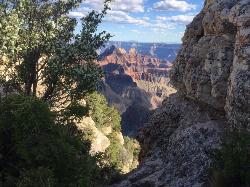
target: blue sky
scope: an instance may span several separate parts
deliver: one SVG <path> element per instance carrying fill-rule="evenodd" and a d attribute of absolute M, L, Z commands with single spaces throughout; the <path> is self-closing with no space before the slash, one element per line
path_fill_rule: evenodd
<path fill-rule="evenodd" d="M 181 39 L 185 31 L 186 25 L 190 23 L 195 15 L 203 8 L 204 0 L 114 0 L 111 4 L 111 10 L 109 11 L 100 27 L 100 30 L 106 30 L 115 36 L 111 40 L 120 41 L 127 41 L 150 42 L 175 43 L 181 43 Z M 84 16 L 93 9 L 100 10 L 103 8 L 103 0 L 86 0 L 77 9 L 70 12 L 70 16 L 78 18 Z"/>

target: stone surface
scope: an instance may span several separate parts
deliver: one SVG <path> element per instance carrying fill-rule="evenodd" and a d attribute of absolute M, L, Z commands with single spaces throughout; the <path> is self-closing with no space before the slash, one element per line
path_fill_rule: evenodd
<path fill-rule="evenodd" d="M 106 154 L 109 148 L 113 146 L 118 143 L 121 149 L 119 151 L 119 158 L 121 162 L 120 161 L 119 171 L 123 174 L 125 174 L 137 167 L 138 163 L 138 156 L 133 155 L 133 152 L 126 147 L 125 141 L 123 135 L 120 131 L 115 131 L 111 126 L 107 127 L 99 128 L 96 127 L 95 123 L 91 117 L 84 117 L 84 118 L 78 121 L 76 121 L 76 124 L 79 130 L 83 131 L 86 135 L 82 138 L 89 141 L 91 145 L 90 150 L 90 154 L 94 156 L 100 153 Z M 101 158 L 101 163 L 109 165 L 109 159 L 108 159 L 104 156 L 102 160 Z M 133 141 L 133 146 L 139 150 L 139 146 L 138 142 Z M 114 140 L 110 139 L 111 137 L 109 136 L 114 136 Z"/>
<path fill-rule="evenodd" d="M 206 5 L 201 12 L 187 28 L 183 41 L 183 46 L 178 56 L 171 73 L 171 82 L 179 91 L 184 93 L 191 98 L 207 104 L 219 110 L 226 112 L 228 120 L 236 127 L 246 127 L 250 128 L 250 53 L 250 0 L 215 0 L 213 1 L 206 1 Z"/>
<path fill-rule="evenodd" d="M 250 129 L 250 34 L 250 0 L 206 0 L 203 10 L 195 17 L 192 23 L 188 25 L 183 40 L 183 45 L 181 50 L 178 55 L 170 74 L 171 83 L 177 88 L 177 93 L 172 95 L 163 102 L 163 106 L 157 110 L 150 119 L 146 128 L 143 128 L 138 137 L 141 145 L 140 164 L 138 169 L 129 174 L 125 180 L 113 186 L 118 187 L 138 187 L 142 186 L 153 187 L 188 187 L 209 186 L 209 181 L 208 170 L 211 164 L 210 151 L 220 146 L 223 135 L 230 127 L 245 128 Z"/>
<path fill-rule="evenodd" d="M 120 132 L 116 134 L 116 138 L 122 146 L 123 144 L 124 146 L 124 138 L 122 133 Z"/>
<path fill-rule="evenodd" d="M 221 137 L 227 124 L 223 117 L 216 111 L 192 100 L 177 94 L 172 96 L 167 100 L 165 101 L 163 106 L 157 110 L 149 122 L 149 126 L 143 129 L 139 135 L 139 139 L 141 146 L 140 165 L 136 170 L 128 175 L 127 179 L 123 181 L 119 184 L 113 185 L 114 187 L 137 186 L 148 186 L 152 187 L 159 186 L 168 186 L 173 187 L 186 186 L 184 187 L 202 186 L 207 183 L 208 178 L 206 173 L 211 163 L 211 159 L 208 152 L 219 146 Z"/>

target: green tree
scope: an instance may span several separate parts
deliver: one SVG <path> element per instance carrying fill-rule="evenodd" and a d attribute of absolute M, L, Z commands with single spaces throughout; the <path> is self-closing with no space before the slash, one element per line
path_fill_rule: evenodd
<path fill-rule="evenodd" d="M 247 130 L 243 131 L 235 130 L 229 133 L 223 141 L 222 147 L 214 152 L 213 156 L 214 160 L 214 163 L 212 167 L 212 173 L 211 186 L 216 187 L 246 187 L 250 186 L 250 134 Z"/>
<path fill-rule="evenodd" d="M 103 11 L 99 12 L 93 11 L 81 19 L 81 32 L 75 35 L 75 30 L 77 23 L 77 19 L 66 16 L 70 10 L 77 7 L 81 0 L 57 0 L 53 1 L 43 0 L 3 0 L 0 5 L 0 61 L 5 65 L 3 70 L 0 73 L 2 75 L 1 79 L 5 82 L 6 90 L 11 87 L 20 92 L 30 96 L 36 96 L 41 98 L 52 106 L 58 107 L 62 106 L 66 103 L 77 103 L 87 93 L 95 90 L 98 81 L 102 75 L 100 68 L 93 62 L 97 56 L 97 50 L 110 38 L 110 34 L 103 32 L 97 33 L 97 29 L 108 9 L 108 4 L 110 0 L 106 0 Z"/>
<path fill-rule="evenodd" d="M 95 122 L 97 127 L 99 128 L 111 126 L 114 131 L 120 132 L 121 130 L 121 118 L 119 112 L 113 107 L 109 107 L 105 97 L 97 92 L 93 92 L 92 94 L 86 94 L 88 95 L 84 98 L 86 99 L 89 110 L 91 116 Z"/>
<path fill-rule="evenodd" d="M 13 95 L 6 98 L 0 104 L 0 180 L 0 186 L 67 186 L 98 186 L 100 180 L 99 176 L 100 170 L 97 164 L 97 160 L 89 155 L 89 144 L 81 140 L 82 134 L 72 124 L 54 124 L 54 114 L 49 110 L 48 106 L 38 99 L 31 97 L 17 96 Z"/>

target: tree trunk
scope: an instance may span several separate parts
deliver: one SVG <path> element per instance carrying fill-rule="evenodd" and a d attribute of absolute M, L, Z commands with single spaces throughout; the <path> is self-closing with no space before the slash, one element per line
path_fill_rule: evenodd
<path fill-rule="evenodd" d="M 37 69 L 38 63 L 40 56 L 40 51 L 37 49 L 34 50 L 28 53 L 27 55 L 24 59 L 24 71 L 27 71 L 23 73 L 27 76 L 25 76 L 25 94 L 30 95 L 36 96 L 37 80 Z M 32 89 L 33 87 L 33 91 Z"/>

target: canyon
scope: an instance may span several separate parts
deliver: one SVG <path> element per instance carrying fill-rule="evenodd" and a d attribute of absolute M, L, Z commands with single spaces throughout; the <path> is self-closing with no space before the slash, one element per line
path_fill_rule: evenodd
<path fill-rule="evenodd" d="M 124 135 L 135 136 L 138 132 L 138 131 L 149 118 L 152 113 L 152 111 L 160 106 L 164 98 L 175 92 L 175 89 L 169 84 L 169 72 L 172 66 L 171 62 L 166 60 L 162 60 L 155 56 L 149 55 L 144 55 L 138 52 L 137 48 L 130 48 L 128 52 L 123 48 L 118 47 L 114 45 L 111 45 L 104 50 L 99 56 L 98 63 L 103 69 L 105 76 L 100 89 L 101 93 L 104 94 L 108 101 L 109 105 L 116 107 L 120 112 L 122 116 L 122 127 Z"/>
<path fill-rule="evenodd" d="M 107 25 L 107 20 L 102 18 L 109 13 L 108 0 L 104 5 L 104 10 L 100 12 L 93 11 L 81 19 L 82 25 L 77 24 L 77 19 L 67 19 L 65 15 L 72 9 L 77 8 L 77 1 L 21 1 L 2 1 L 0 8 L 0 33 L 1 37 L 0 46 L 0 165 L 1 186 L 92 186 L 129 187 L 181 187 L 250 186 L 250 135 L 250 0 L 204 0 L 204 7 L 187 27 L 181 45 L 175 44 L 127 42 L 109 42 L 111 35 L 105 32 L 97 33 L 99 24 L 103 22 Z M 158 17 L 158 21 L 171 21 L 166 17 Z M 189 1 L 172 0 L 172 3 L 185 3 Z M 238 133 L 231 140 L 229 134 Z"/>

